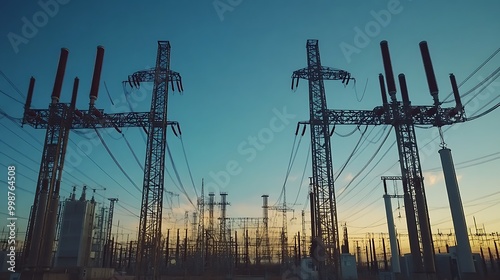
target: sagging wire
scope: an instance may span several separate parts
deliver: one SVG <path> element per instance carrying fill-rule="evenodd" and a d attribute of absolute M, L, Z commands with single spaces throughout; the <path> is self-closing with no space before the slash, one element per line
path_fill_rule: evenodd
<path fill-rule="evenodd" d="M 176 188 L 180 191 L 182 192 L 180 188 L 174 180 L 173 177 L 166 167 L 165 166 L 164 170 L 167 174 Z"/>
<path fill-rule="evenodd" d="M 13 122 L 17 125 L 21 126 L 21 122 L 22 118 L 18 118 L 14 117 L 7 113 L 2 109 L 0 109 L 0 115 L 1 115 L 5 117 Z"/>
<path fill-rule="evenodd" d="M 384 153 L 381 157 L 367 173 L 353 188 L 353 189 L 357 187 L 373 170 L 381 161 L 393 147 L 396 143 L 396 141 L 394 141 Z M 366 183 L 364 188 L 357 193 L 360 193 L 365 188 L 373 182 L 373 180 L 378 179 L 383 175 L 385 174 L 395 166 L 398 162 L 397 160 L 394 164 L 393 164 L 388 168 L 372 178 L 368 183 Z M 346 203 L 354 197 L 352 196 L 346 200 L 348 201 L 343 202 Z M 340 193 L 338 197 L 340 198 L 340 195 L 342 195 L 342 193 Z M 338 199 L 339 203 L 341 199 Z"/>
<path fill-rule="evenodd" d="M 370 159 L 368 161 L 361 169 L 351 180 L 346 186 L 341 194 L 339 194 L 339 201 L 340 199 L 340 195 L 342 195 L 345 193 L 344 197 L 352 191 L 352 189 L 350 189 L 346 194 L 345 192 L 354 181 L 366 168 L 372 161 L 378 153 L 386 141 L 392 130 L 392 126 L 391 128 L 386 135 L 382 142 L 377 149 Z"/>
<path fill-rule="evenodd" d="M 19 186 L 16 186 L 16 190 L 18 189 L 30 194 L 34 195 L 35 194 L 34 192 L 23 188 Z M 8 183 L 6 181 L 2 180 L 0 180 L 0 183 L 2 183 L 6 185 L 7 187 Z"/>
<path fill-rule="evenodd" d="M 368 82 L 368 78 L 367 78 L 364 88 L 361 98 L 358 97 L 358 94 L 357 89 L 355 85 L 356 85 L 356 82 L 354 82 L 354 88 L 357 101 L 360 102 L 362 101 L 365 95 L 367 87 Z"/>
<path fill-rule="evenodd" d="M 495 51 L 494 51 L 492 55 L 491 55 L 468 76 L 467 75 L 466 79 L 461 82 L 458 86 L 459 87 L 460 87 L 464 84 L 472 77 L 483 67 L 500 52 L 500 48 L 499 48 Z M 446 100 L 453 95 L 453 92 L 452 92 L 442 100 L 445 100 L 440 103 L 443 103 L 441 104 L 454 102 L 453 100 L 447 101 Z"/>
<path fill-rule="evenodd" d="M 119 207 L 120 207 L 126 211 L 131 215 L 135 217 L 139 218 L 139 214 L 138 216 L 136 213 L 134 213 L 124 206 L 120 204 L 122 203 L 117 203 L 116 206 Z"/>
<path fill-rule="evenodd" d="M 0 115 L 6 116 L 8 120 L 15 124 L 17 126 L 15 127 L 21 128 L 21 130 L 35 142 L 40 144 L 43 145 L 43 142 L 41 141 L 30 133 L 29 130 L 23 129 L 22 128 L 21 122 L 21 118 L 18 119 L 11 116 L 7 114 L 1 109 L 0 110 Z"/>
<path fill-rule="evenodd" d="M 90 141 L 94 140 L 94 137 L 92 136 L 87 135 L 88 133 L 82 131 L 76 130 L 74 130 L 74 133 Z M 114 140 L 118 140 L 120 139 L 118 135 L 118 137 L 112 136 L 113 135 L 106 132 L 108 137 L 109 137 Z M 121 133 L 121 131 L 119 131 L 117 132 Z"/>
<path fill-rule="evenodd" d="M 478 157 L 468 160 L 461 162 L 455 163 L 455 169 L 457 170 L 461 169 L 475 166 L 489 162 L 499 159 L 500 159 L 500 152 L 495 152 L 497 153 L 494 153 Z M 438 171 L 442 170 L 442 167 L 436 167 L 424 170 L 427 172 Z M 486 160 L 482 161 L 463 166 L 460 166 L 469 163 L 476 161 L 481 160 L 484 159 Z M 486 159 L 488 157 L 492 157 L 494 158 Z M 497 157 L 494 157 L 492 156 L 496 156 Z"/>
<path fill-rule="evenodd" d="M 1 144 L 2 143 L 16 152 L 20 154 L 29 160 L 38 165 L 40 163 L 30 158 L 26 155 L 27 154 L 22 152 L 10 145 L 6 142 L 1 139 L 0 140 Z"/>
<path fill-rule="evenodd" d="M 26 98 L 19 89 L 6 75 L 1 69 L 0 72 L 0 73 L 11 86 L 24 100 Z"/>
<path fill-rule="evenodd" d="M 141 169 L 143 171 L 144 171 L 144 167 L 143 166 L 139 160 L 136 154 L 132 148 L 129 142 L 123 133 L 121 133 L 122 137 L 122 138 L 126 143 L 134 158 L 137 163 Z"/>
<path fill-rule="evenodd" d="M 342 166 L 339 172 L 337 173 L 335 178 L 334 179 L 334 183 L 338 179 L 348 164 L 350 160 L 354 155 L 355 154 L 362 139 L 367 130 L 368 126 L 366 124 L 365 129 L 361 134 L 359 139 L 354 148 L 350 154 L 347 159 Z"/>
<path fill-rule="evenodd" d="M 129 194 L 133 197 L 135 198 L 138 196 L 133 195 L 128 189 L 124 187 L 112 176 L 101 167 L 95 160 L 90 157 L 88 153 L 84 152 L 82 148 L 74 141 L 70 138 L 69 137 L 69 141 L 72 143 L 93 163 L 105 174 L 119 186 Z M 84 173 L 79 169 L 78 168 L 75 170 L 92 181 L 97 184 L 97 182 Z M 77 180 L 79 180 L 70 173 L 67 173 L 67 175 L 71 176 Z M 82 137 L 80 134 L 76 133 Z M 77 132 L 76 129 L 75 132 Z"/>
<path fill-rule="evenodd" d="M 369 134 L 365 137 L 367 142 L 371 144 L 375 144 L 379 142 L 382 138 L 383 137 L 383 133 L 384 133 L 388 126 L 383 126 L 383 129 L 378 132 L 373 138 L 374 138 L 378 136 L 377 140 L 372 140 L 368 139 Z"/>
<path fill-rule="evenodd" d="M 28 141 L 23 137 L 18 134 L 13 130 L 11 129 L 7 126 L 2 123 L 0 123 L 0 125 L 4 127 L 6 129 L 11 133 L 16 136 L 20 139 L 22 140 L 29 145 L 41 153 L 42 151 L 32 143 L 29 141 Z"/>
<path fill-rule="evenodd" d="M 114 105 L 114 103 L 109 92 L 106 82 L 104 80 L 104 83 L 105 89 L 112 105 Z"/>
<path fill-rule="evenodd" d="M 7 154 L 1 151 L 0 150 L 0 154 L 1 154 L 6 157 L 10 159 L 14 162 L 17 162 L 17 164 L 19 164 L 25 167 L 26 169 L 31 171 L 35 173 L 35 174 L 38 173 L 37 171 L 25 164 L 21 164 L 23 163 L 19 162 L 18 163 L 19 159 L 14 157 L 10 156 Z M 39 164 L 30 158 L 27 158 L 30 160 L 34 162 L 36 163 L 34 164 Z"/>
<path fill-rule="evenodd" d="M 300 124 L 297 124 L 294 140 L 292 147 L 292 151 L 290 155 L 289 161 L 286 174 L 281 193 L 277 200 L 272 206 L 276 206 L 279 202 L 283 196 L 285 192 L 286 184 L 294 162 L 297 155 L 298 148 L 300 147 L 301 139 L 302 141 L 302 136 L 304 136 L 306 129 L 306 125 L 303 127 L 301 135 L 298 142 L 296 141 L 297 139 L 298 134 L 300 126 Z M 298 144 L 295 146 L 296 142 Z"/>
<path fill-rule="evenodd" d="M 366 135 L 361 143 L 361 147 L 367 140 L 370 144 L 377 144 L 382 138 L 384 134 L 384 133 L 388 127 L 389 126 L 384 126 L 382 130 L 379 130 L 380 136 L 377 140 L 373 141 L 369 140 L 368 138 L 371 134 L 373 131 L 375 127 L 372 127 L 371 131 Z M 370 146 L 368 145 L 367 145 L 362 148 L 358 149 L 358 151 L 351 160 L 351 162 L 355 160 L 361 155 L 362 155 L 365 150 Z M 375 135 L 374 138 L 378 136 L 376 135 Z"/>
<path fill-rule="evenodd" d="M 359 186 L 368 175 L 377 167 L 382 160 L 388 153 L 388 152 L 392 150 L 396 143 L 396 141 L 394 141 L 382 155 L 379 159 L 370 169 L 352 188 L 353 189 L 354 189 Z M 380 178 L 381 175 L 385 174 L 391 169 L 399 162 L 397 160 L 392 166 L 385 171 L 374 177 L 367 183 L 366 183 L 364 188 L 373 182 L 376 178 Z M 354 197 L 352 195 L 351 197 L 346 200 L 348 201 Z M 339 196 L 340 197 L 340 193 Z"/>
<path fill-rule="evenodd" d="M 485 111 L 479 114 L 468 118 L 469 121 L 477 119 L 486 115 L 493 111 L 499 107 L 500 107 L 500 103 L 495 104 L 493 107 L 492 107 Z"/>
<path fill-rule="evenodd" d="M 294 151 L 297 138 L 297 133 L 294 138 L 294 140 L 292 146 L 292 150 L 290 156 L 288 165 L 287 170 L 287 174 L 290 167 L 292 160 Z M 283 189 L 282 189 L 278 198 L 274 204 L 272 205 L 275 206 L 279 203 L 283 195 Z M 286 177 L 288 176 L 285 176 L 285 183 L 286 181 Z"/>
<path fill-rule="evenodd" d="M 472 117 L 467 119 L 467 121 L 469 121 L 477 119 L 493 111 L 499 107 L 500 107 L 500 103 L 495 104 L 493 107 L 478 115 L 475 114 L 477 114 L 479 110 L 480 110 L 485 107 L 484 106 L 477 110 L 472 114 Z M 422 146 L 419 147 L 419 151 L 420 150 L 429 145 L 432 144 L 435 139 L 439 137 L 440 136 L 435 136 L 437 137 L 434 137 Z M 454 124 L 452 124 L 443 129 L 443 132 L 446 132 L 453 127 Z M 486 106 L 498 98 L 498 95 L 496 98 L 488 102 L 485 106 Z M 470 102 L 470 101 L 471 100 L 467 101 Z"/>
<path fill-rule="evenodd" d="M 367 193 L 352 207 L 349 207 L 352 209 L 356 207 L 361 201 L 365 201 L 365 199 L 369 197 L 374 191 L 378 190 L 381 183 L 379 183 L 372 188 L 372 190 Z M 375 203 L 380 201 L 378 197 L 377 197 L 374 201 L 362 208 L 352 214 L 349 214 L 349 217 L 353 217 L 361 212 L 365 210 L 367 210 L 367 208 Z"/>
<path fill-rule="evenodd" d="M 294 203 L 291 205 L 296 205 L 298 199 L 303 183 L 305 177 L 305 173 L 308 165 L 308 162 L 310 154 L 311 149 L 311 145 L 310 143 L 306 157 L 306 160 L 302 174 L 302 176 L 300 182 L 299 189 L 296 196 Z"/>
<path fill-rule="evenodd" d="M 22 177 L 23 177 L 28 180 L 36 184 L 37 184 L 37 181 L 34 180 L 33 177 L 25 175 L 25 174 L 20 173 L 19 175 Z M 2 166 L 6 168 L 8 167 L 7 165 L 0 163 L 0 166 Z M 17 189 L 17 186 L 16 187 Z"/>
<path fill-rule="evenodd" d="M 353 235 L 363 229 L 370 228 L 378 227 L 379 226 L 387 224 L 384 222 L 381 223 L 379 222 L 387 218 L 384 215 L 382 218 L 376 221 L 375 221 L 369 225 L 362 227 L 354 227 L 358 229 L 354 231 L 349 234 Z M 351 226 L 349 227 L 353 227 L 355 226 Z M 393 213 L 395 212 L 394 210 Z M 357 220 L 360 218 L 356 219 Z M 351 223 L 353 222 L 352 220 Z M 380 224 L 377 224 L 378 223 Z"/>
<path fill-rule="evenodd" d="M 375 190 L 377 190 L 380 183 L 378 185 L 374 186 L 373 187 L 371 191 L 370 191 L 361 198 L 356 202 L 355 201 L 354 205 L 349 207 L 351 209 L 356 207 L 361 204 L 360 203 L 365 201 L 365 197 L 366 198 L 372 194 Z M 370 184 L 368 183 L 369 184 L 365 184 L 363 188 L 357 192 L 359 194 L 365 190 Z M 354 197 L 359 197 L 357 196 L 351 196 L 345 201 L 342 202 L 345 204 L 349 201 Z M 351 217 L 355 215 L 354 214 L 352 215 L 347 215 Z"/>
<path fill-rule="evenodd" d="M 190 178 L 193 188 L 195 192 L 196 197 L 199 197 L 198 194 L 194 181 L 191 170 L 188 160 L 185 148 L 184 142 L 182 136 L 182 131 L 181 131 L 179 123 L 177 123 L 176 126 L 178 133 L 176 133 L 176 131 L 174 128 L 174 126 L 171 126 L 173 132 L 180 140 L 184 157 L 187 167 Z"/>
<path fill-rule="evenodd" d="M 500 98 L 500 94 L 493 99 L 487 103 L 477 110 L 476 111 L 471 117 L 467 118 L 468 121 L 474 120 L 482 117 L 488 114 L 493 111 L 499 107 L 500 107 L 500 102 L 494 105 L 490 108 L 481 113 L 477 114 L 477 113 L 493 102 L 499 98 Z"/>
<path fill-rule="evenodd" d="M 332 133 L 330 133 L 330 137 L 334 132 L 335 134 L 336 135 L 340 137 L 348 137 L 352 135 L 358 130 L 359 130 L 359 127 L 354 128 L 352 131 L 346 134 L 341 134 L 335 131 L 335 125 L 332 130 Z"/>
<path fill-rule="evenodd" d="M 143 192 L 141 190 L 129 176 L 125 171 L 113 154 L 104 140 L 99 132 L 97 128 L 94 127 L 94 130 L 108 153 L 111 157 L 115 163 L 121 171 L 125 176 L 137 190 L 141 193 Z"/>
<path fill-rule="evenodd" d="M 170 149 L 169 145 L 167 144 L 166 146 L 169 157 L 171 163 L 177 179 L 179 184 L 180 188 L 179 190 L 183 193 L 189 202 L 194 208 L 196 211 L 197 209 L 197 208 L 187 193 L 183 185 L 173 159 Z"/>
<path fill-rule="evenodd" d="M 472 97 L 463 105 L 464 107 L 469 103 L 482 92 L 492 83 L 498 78 L 500 77 L 500 67 L 498 67 L 495 71 L 494 73 L 493 73 L 476 86 L 461 96 L 464 97 L 473 92 L 478 88 L 481 87 L 476 93 L 473 97 Z"/>
<path fill-rule="evenodd" d="M 8 97 L 14 101 L 22 105 L 24 105 L 24 103 L 23 102 L 18 100 L 9 94 L 2 90 L 0 90 L 0 94 L 1 93 Z"/>

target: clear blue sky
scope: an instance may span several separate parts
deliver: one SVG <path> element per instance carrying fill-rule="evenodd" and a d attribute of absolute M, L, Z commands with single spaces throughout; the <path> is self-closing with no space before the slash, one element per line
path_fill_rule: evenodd
<path fill-rule="evenodd" d="M 213 192 L 226 191 L 230 202 L 229 215 L 233 217 L 260 217 L 261 194 L 269 194 L 272 204 L 278 198 L 284 181 L 294 138 L 296 122 L 309 119 L 307 83 L 302 80 L 296 93 L 290 90 L 291 72 L 307 65 L 305 47 L 307 39 L 319 39 L 323 65 L 348 70 L 357 80 L 356 91 L 351 84 L 344 88 L 340 83 L 327 82 L 328 107 L 336 109 L 370 109 L 381 104 L 377 76 L 383 69 L 379 47 L 380 40 L 389 40 L 395 74 L 406 73 L 411 102 L 420 105 L 431 104 L 418 46 L 419 41 L 428 40 L 442 99 L 452 90 L 447 75 L 453 72 L 460 83 L 500 46 L 498 12 L 500 8 L 498 1 L 362 1 L 354 2 L 322 0 L 264 1 L 260 0 L 144 1 L 52 1 L 48 14 L 38 2 L 6 0 L 0 4 L 0 69 L 25 96 L 30 76 L 37 78 L 32 108 L 48 108 L 60 50 L 64 46 L 70 51 L 61 102 L 69 102 L 73 77 L 81 78 L 77 108 L 87 109 L 91 78 L 97 45 L 103 45 L 106 51 L 97 107 L 109 112 L 129 111 L 121 83 L 132 72 L 154 66 L 158 40 L 170 40 L 172 48 L 171 68 L 182 74 L 185 93 L 169 95 L 169 119 L 181 122 L 184 145 L 198 193 L 202 177 Z M 499 205 L 500 198 L 497 174 L 499 168 L 500 110 L 474 121 L 454 126 L 445 133 L 446 142 L 453 152 L 455 164 L 485 157 L 457 166 L 463 200 L 469 228 L 473 217 L 490 232 L 500 230 Z M 372 163 L 344 190 L 347 185 L 374 153 L 389 130 L 382 127 L 368 127 L 364 136 L 366 140 L 336 182 L 339 221 L 347 223 L 353 235 L 369 232 L 386 232 L 380 175 L 400 175 L 395 146 L 374 166 L 395 140 L 393 130 Z M 60 196 L 67 197 L 76 182 L 79 194 L 84 183 L 91 188 L 107 187 L 100 195 L 119 198 L 115 220 L 119 220 L 124 233 L 133 233 L 138 222 L 140 194 L 116 166 L 101 144 L 85 139 L 96 135 L 91 132 L 84 135 L 71 132 L 67 162 Z M 15 164 L 18 172 L 18 186 L 34 192 L 45 132 L 26 126 L 22 128 L 4 116 L 0 121 L 2 134 L 0 145 L 0 168 Z M 417 133 L 433 232 L 452 229 L 445 188 L 439 166 L 437 130 L 418 128 Z M 125 142 L 117 132 L 110 130 L 102 136 L 127 173 L 138 187 L 142 187 L 143 174 Z M 286 186 L 288 203 L 294 203 L 300 186 L 310 140 L 308 130 L 302 139 Z M 365 128 L 361 127 L 349 137 L 333 136 L 332 142 L 335 171 L 345 162 Z M 195 195 L 183 155 L 181 141 L 169 131 L 168 140 L 183 185 L 195 203 Z M 498 80 L 477 96 L 465 107 L 469 117 L 498 103 L 500 85 Z M 144 162 L 145 146 L 142 129 L 123 130 L 140 162 Z M 500 58 L 496 56 L 459 89 L 464 94 L 497 68 Z M 309 159 L 297 201 L 294 228 L 300 224 L 300 211 L 304 206 L 311 169 Z M 22 118 L 23 105 L 0 93 L 0 110 L 15 118 Z M 34 194 L 17 190 L 18 216 L 28 217 Z M 149 92 L 137 91 L 130 96 L 134 111 L 149 111 Z M 1 76 L 0 90 L 24 103 L 24 98 Z M 173 208 L 177 219 L 182 219 L 185 210 L 194 211 L 182 194 L 179 208 L 176 202 Z M 212 175 L 228 169 L 233 171 L 227 186 L 222 186 Z M 249 139 L 260 134 L 266 140 L 253 147 Z M 166 190 L 180 193 L 167 175 Z M 338 127 L 338 134 L 349 134 L 355 127 Z M 90 143 L 92 149 L 87 157 L 78 149 Z M 406 232 L 404 220 L 397 220 L 398 232 Z M 105 81 L 115 105 L 111 104 L 104 88 Z M 275 120 L 285 109 L 289 118 Z M 464 103 L 476 95 L 474 91 L 464 98 Z M 168 158 L 167 169 L 175 176 Z M 20 231 L 24 231 L 24 221 L 20 221 Z M 7 209 L 0 209 L 3 218 Z"/>

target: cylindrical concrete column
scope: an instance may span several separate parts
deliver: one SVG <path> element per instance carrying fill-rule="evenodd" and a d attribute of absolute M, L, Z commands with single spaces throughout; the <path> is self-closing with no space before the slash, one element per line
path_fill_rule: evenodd
<path fill-rule="evenodd" d="M 387 219 L 388 228 L 390 244 L 391 254 L 391 264 L 392 272 L 396 273 L 400 273 L 401 271 L 400 267 L 397 240 L 393 216 L 391 199 L 390 195 L 385 194 L 383 197 L 385 202 L 386 213 Z"/>
<path fill-rule="evenodd" d="M 457 254 L 460 273 L 474 273 L 475 269 L 471 251 L 470 243 L 468 237 L 466 222 L 461 199 L 457 180 L 452 157 L 451 150 L 446 148 L 439 150 L 445 182 L 447 190 L 454 228 L 457 242 Z"/>

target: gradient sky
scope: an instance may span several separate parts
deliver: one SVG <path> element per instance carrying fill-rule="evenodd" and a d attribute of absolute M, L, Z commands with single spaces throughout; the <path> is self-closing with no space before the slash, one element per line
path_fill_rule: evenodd
<path fill-rule="evenodd" d="M 290 90 L 291 72 L 307 65 L 305 47 L 307 39 L 319 39 L 322 65 L 348 70 L 358 81 L 345 87 L 339 82 L 326 82 L 328 106 L 333 109 L 370 109 L 381 104 L 377 77 L 383 70 L 379 46 L 381 40 L 388 40 L 395 74 L 405 73 L 413 105 L 430 105 L 432 100 L 428 90 L 418 45 L 421 40 L 428 41 L 442 100 L 452 91 L 447 74 L 454 73 L 460 83 L 494 52 L 500 47 L 499 1 L 367 1 L 295 0 L 101 1 L 19 1 L 7 0 L 0 3 L 0 69 L 21 92 L 16 91 L 4 77 L 0 77 L 0 89 L 22 103 L 16 102 L 2 93 L 0 97 L 0 110 L 17 119 L 21 118 L 30 75 L 37 79 L 32 108 L 48 108 L 60 49 L 65 46 L 70 52 L 61 101 L 69 103 L 73 77 L 81 78 L 77 108 L 86 109 L 97 44 L 106 47 L 99 98 L 95 105 L 109 113 L 130 111 L 121 83 L 130 73 L 154 66 L 158 40 L 169 40 L 172 46 L 171 68 L 182 75 L 185 94 L 174 93 L 169 96 L 169 118 L 180 122 L 184 145 L 198 194 L 204 177 L 208 192 L 228 191 L 229 217 L 261 217 L 261 194 L 269 194 L 271 203 L 275 203 L 281 193 L 294 140 L 296 122 L 309 119 L 307 83 L 302 80 L 296 93 Z M 489 232 L 500 232 L 500 184 L 496 173 L 499 169 L 500 111 L 495 111 L 477 120 L 453 126 L 445 132 L 446 144 L 452 149 L 469 228 L 473 226 L 473 218 Z M 380 151 L 362 173 L 356 176 L 383 141 L 390 128 L 367 127 L 360 148 L 336 182 L 339 222 L 349 225 L 351 236 L 362 236 L 367 232 L 387 232 L 380 175 L 400 175 L 396 146 L 390 148 L 396 137 L 392 129 Z M 66 198 L 76 183 L 79 195 L 84 184 L 91 188 L 107 188 L 98 192 L 97 201 L 108 203 L 103 197 L 119 197 L 115 218 L 124 234 L 136 234 L 141 194 L 121 172 L 91 131 L 71 132 L 61 193 Z M 17 200 L 19 217 L 27 218 L 32 204 L 45 132 L 1 116 L 0 127 L 2 131 L 0 165 L 6 174 L 6 165 L 16 165 L 18 185 Z M 452 227 L 450 213 L 438 155 L 439 143 L 437 129 L 416 128 L 433 231 L 449 232 Z M 297 155 L 286 184 L 287 200 L 296 211 L 288 214 L 294 229 L 300 225 L 300 211 L 304 208 L 311 169 L 310 160 L 306 163 L 310 139 L 309 129 L 304 136 L 296 138 Z M 120 134 L 112 129 L 101 134 L 135 185 L 142 187 L 143 173 Z M 345 162 L 366 127 L 337 127 L 332 143 L 335 172 Z M 481 93 L 475 91 L 464 97 L 468 117 L 480 113 L 498 102 L 500 84 L 497 80 Z M 168 140 L 182 184 L 195 204 L 196 199 L 183 153 L 181 140 L 169 131 Z M 195 210 L 182 193 L 179 202 L 174 197 L 173 216 L 165 209 L 166 224 L 171 228 L 175 218 L 181 226 L 184 212 Z M 500 62 L 500 57 L 496 56 L 460 88 L 461 93 L 467 92 L 495 70 Z M 145 151 L 143 129 L 124 129 L 124 134 L 143 165 Z M 133 91 L 129 97 L 134 111 L 149 111 L 150 91 L 144 90 Z M 234 174 L 223 184 L 214 178 L 223 179 L 229 164 Z M 406 233 L 405 220 L 399 218 L 395 223 L 400 233 Z M 47 15 L 40 3 L 59 3 Z M 166 190 L 181 193 L 167 175 Z M 255 149 L 250 143 L 250 137 L 266 137 Z M 24 27 L 26 21 L 38 23 L 35 30 Z M 25 219 L 19 221 L 20 236 L 24 236 Z M 167 157 L 167 170 L 176 178 L 171 163 Z M 289 118 L 274 120 L 285 110 Z M 86 156 L 79 148 L 91 146 Z M 6 209 L 0 209 L 0 216 L 5 217 Z M 110 98 L 105 91 L 104 81 L 108 87 Z M 396 188 L 400 194 L 403 188 L 398 184 Z M 169 197 L 165 193 L 165 208 Z M 305 180 L 301 182 L 305 166 Z"/>

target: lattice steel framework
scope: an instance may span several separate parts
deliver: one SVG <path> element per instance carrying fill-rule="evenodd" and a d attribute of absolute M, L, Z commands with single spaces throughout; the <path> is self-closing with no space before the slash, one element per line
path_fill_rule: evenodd
<path fill-rule="evenodd" d="M 65 152 L 68 142 L 70 122 L 68 122 L 71 108 L 66 104 L 58 103 L 53 103 L 49 105 L 47 120 L 47 127 L 38 180 L 32 215 L 33 227 L 27 230 L 27 237 L 25 247 L 27 266 L 31 268 L 45 269 L 50 268 L 56 221 L 56 214 L 58 210 L 59 196 L 59 190 L 62 177 L 62 171 L 64 163 Z"/>
<path fill-rule="evenodd" d="M 155 68 L 136 72 L 128 77 L 128 81 L 131 86 L 139 87 L 141 82 L 150 82 L 154 83 L 150 112 L 105 114 L 104 110 L 93 107 L 97 97 L 104 50 L 99 46 L 90 96 L 90 105 L 88 110 L 75 110 L 76 94 L 79 79 L 75 79 L 71 105 L 58 103 L 67 56 L 67 50 L 62 50 L 66 53 L 60 55 L 62 63 L 59 67 L 52 97 L 53 101 L 48 110 L 44 109 L 30 109 L 31 99 L 33 93 L 34 79 L 32 79 L 25 107 L 23 122 L 36 128 L 47 129 L 46 141 L 44 149 L 35 199 L 27 235 L 27 243 L 25 251 L 28 256 L 28 263 L 34 263 L 29 259 L 35 254 L 29 252 L 31 247 L 40 248 L 34 243 L 29 244 L 35 237 L 43 235 L 47 238 L 55 235 L 49 231 L 55 228 L 55 223 L 44 223 L 46 215 L 51 219 L 57 216 L 49 213 L 57 213 L 57 203 L 43 207 L 40 201 L 49 199 L 44 197 L 45 190 L 51 195 L 50 199 L 55 200 L 59 193 L 59 187 L 67 142 L 70 129 L 83 129 L 114 128 L 119 131 L 124 127 L 141 127 L 148 133 L 140 221 L 136 273 L 139 279 L 156 279 L 160 277 L 158 268 L 160 263 L 162 206 L 163 202 L 166 137 L 166 130 L 168 125 L 178 125 L 177 121 L 167 121 L 168 84 L 171 83 L 173 91 L 175 81 L 179 91 L 183 91 L 180 74 L 170 70 L 170 45 L 168 41 L 159 41 L 156 64 Z M 50 252 L 48 242 L 44 248 L 44 252 Z M 48 262 L 47 253 L 43 261 Z M 46 227 L 42 232 L 37 228 Z"/>
<path fill-rule="evenodd" d="M 311 136 L 313 183 L 317 191 L 316 196 L 315 219 L 316 225 L 313 231 L 316 238 L 312 256 L 319 261 L 319 270 L 321 279 L 325 279 L 329 276 L 339 275 L 339 250 L 338 227 L 334 185 L 329 126 L 330 125 L 325 95 L 324 80 L 345 80 L 350 78 L 350 74 L 345 71 L 328 67 L 321 66 L 318 40 L 308 40 L 306 45 L 307 53 L 308 67 L 295 71 L 292 76 L 292 88 L 298 85 L 299 79 L 305 79 L 309 81 L 309 100 Z"/>
<path fill-rule="evenodd" d="M 197 228 L 198 226 L 196 241 L 197 250 L 200 254 L 202 258 L 204 257 L 205 243 L 205 222 L 204 224 L 205 216 L 205 206 L 204 185 L 204 181 L 202 178 L 202 184 L 200 197 L 198 199 L 198 204 L 197 202 L 199 216 L 198 219 L 198 223 Z"/>
<path fill-rule="evenodd" d="M 163 200 L 165 159 L 167 120 L 168 82 L 180 81 L 180 75 L 170 70 L 170 43 L 167 41 L 159 41 L 158 45 L 156 65 L 154 70 L 139 71 L 133 74 L 131 79 L 137 83 L 144 82 L 153 82 L 153 88 L 152 99 L 148 124 L 147 128 L 148 136 L 144 169 L 144 175 L 142 201 L 139 228 L 139 232 L 137 256 L 137 266 L 136 275 L 141 279 L 159 278 L 159 272 L 161 240 L 161 229 Z"/>
<path fill-rule="evenodd" d="M 108 200 L 110 200 L 109 212 L 108 213 L 107 225 L 106 230 L 107 228 L 106 237 L 106 242 L 109 242 L 111 239 L 112 229 L 112 225 L 114 213 L 114 205 L 118 200 L 118 198 L 108 198 Z"/>
<path fill-rule="evenodd" d="M 118 200 L 118 198 L 107 198 L 110 202 L 107 221 L 105 239 L 106 237 L 105 244 L 105 248 L 106 252 L 104 256 L 105 256 L 103 263 L 103 267 L 112 267 L 111 259 L 112 253 L 112 241 L 111 237 L 112 233 L 112 225 L 114 213 L 114 205 Z"/>
<path fill-rule="evenodd" d="M 68 55 L 68 49 L 62 48 L 61 52 L 55 81 L 51 97 L 52 101 L 45 113 L 46 133 L 34 201 L 26 233 L 23 258 L 24 257 L 25 266 L 35 272 L 39 272 L 48 268 L 51 266 L 54 238 L 56 231 L 56 226 L 59 203 L 59 192 L 64 162 L 65 153 L 68 142 L 69 133 L 71 126 L 71 116 L 75 107 L 78 79 L 75 79 L 71 103 L 65 104 L 59 103 L 59 99 L 65 72 Z M 32 76 L 30 83 L 26 101 L 22 124 L 28 123 L 28 118 L 36 118 L 35 114 L 29 112 L 35 85 L 35 80 Z"/>
<path fill-rule="evenodd" d="M 434 255 L 431 232 L 422 174 L 414 125 L 430 125 L 438 127 L 466 121 L 465 112 L 460 100 L 454 76 L 449 75 L 456 101 L 456 107 L 442 108 L 439 103 L 437 86 L 426 43 L 421 41 L 420 46 L 431 93 L 434 100 L 434 106 L 412 106 L 409 100 L 405 77 L 400 73 L 399 78 L 403 103 L 396 100 L 396 89 L 386 40 L 381 43 L 382 53 L 387 82 L 388 92 L 392 102 L 387 101 L 384 77 L 379 75 L 383 105 L 370 110 L 335 110 L 327 109 L 323 83 L 324 79 L 349 81 L 351 75 L 345 71 L 321 66 L 319 58 L 319 50 L 317 40 L 307 40 L 308 67 L 294 72 L 292 78 L 292 88 L 297 85 L 300 78 L 309 80 L 310 121 L 300 123 L 311 125 L 313 176 L 313 186 L 316 204 L 312 219 L 315 223 L 311 233 L 324 243 L 325 251 L 325 262 L 319 262 L 320 279 L 325 279 L 330 276 L 340 278 L 338 257 L 339 240 L 332 172 L 331 152 L 329 134 L 329 125 L 392 125 L 395 129 L 403 183 L 405 207 L 414 272 L 431 274 L 435 273 Z"/>

